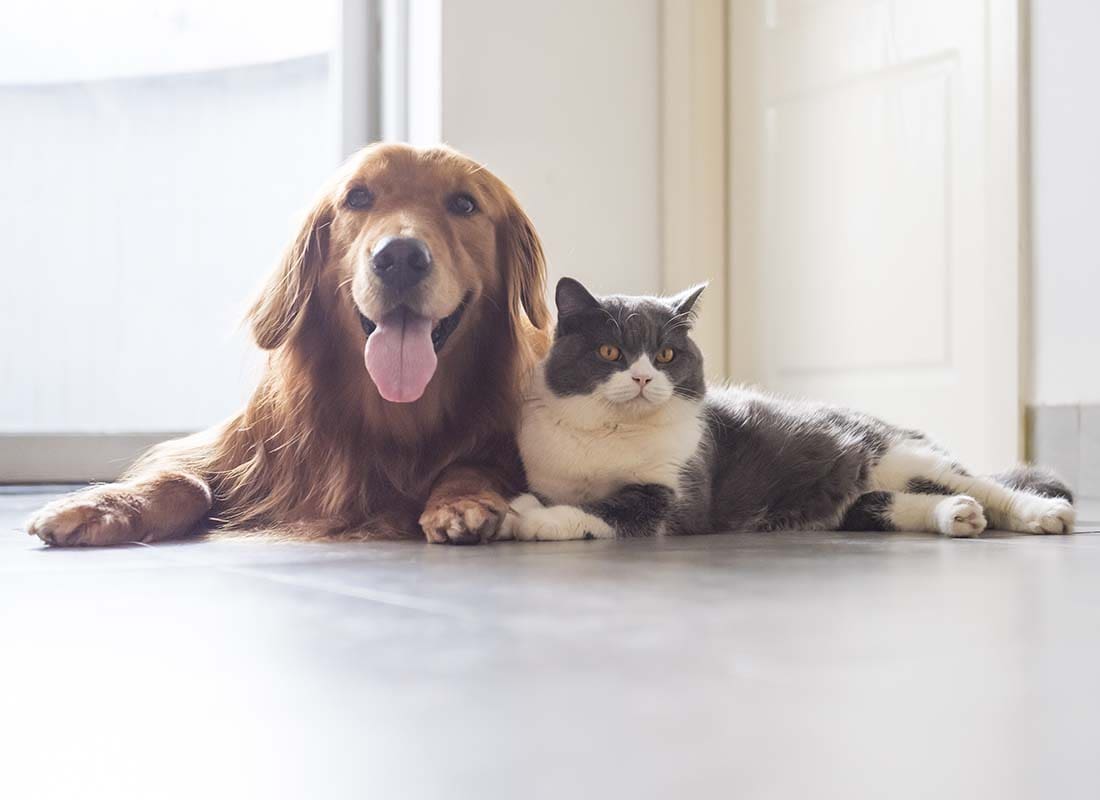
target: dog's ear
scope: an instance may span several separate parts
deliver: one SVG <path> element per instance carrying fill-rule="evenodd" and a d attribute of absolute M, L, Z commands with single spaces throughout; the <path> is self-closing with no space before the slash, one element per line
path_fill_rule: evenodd
<path fill-rule="evenodd" d="M 317 284 L 318 276 L 327 257 L 329 238 L 329 228 L 333 220 L 334 212 L 331 200 L 326 196 L 315 204 L 306 215 L 295 238 L 285 251 L 280 263 L 268 280 L 248 314 L 256 342 L 262 349 L 273 349 L 282 345 L 300 318 Z"/>
<path fill-rule="evenodd" d="M 516 320 L 522 312 L 537 329 L 545 329 L 551 319 L 546 300 L 546 263 L 541 243 L 529 218 L 512 195 L 507 192 L 506 217 L 499 226 L 497 247 L 508 288 L 510 310 Z"/>

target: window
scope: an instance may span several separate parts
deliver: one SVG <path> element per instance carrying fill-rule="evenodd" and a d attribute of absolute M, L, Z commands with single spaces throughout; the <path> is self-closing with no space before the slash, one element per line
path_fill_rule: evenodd
<path fill-rule="evenodd" d="M 233 412 L 253 385 L 258 358 L 240 321 L 248 299 L 290 239 L 292 222 L 340 159 L 340 103 L 332 66 L 339 36 L 339 0 L 272 3 L 261 0 L 96 0 L 19 0 L 6 6 L 0 47 L 0 152 L 16 155 L 5 165 L 0 207 L 4 221 L 3 290 L 0 295 L 0 433 L 185 431 L 203 428 Z"/>

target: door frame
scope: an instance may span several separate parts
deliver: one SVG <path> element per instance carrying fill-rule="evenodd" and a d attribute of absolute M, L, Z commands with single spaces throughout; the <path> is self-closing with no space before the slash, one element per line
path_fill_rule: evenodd
<path fill-rule="evenodd" d="M 987 369 L 1010 376 L 1017 391 L 1013 404 L 991 404 L 985 423 L 991 442 L 999 431 L 1012 432 L 1004 450 L 1011 460 L 1023 460 L 1026 455 L 1026 405 L 1031 355 L 1030 307 L 1027 290 L 1031 276 L 1030 187 L 1030 150 L 1028 122 L 1030 111 L 1028 0 L 986 0 L 989 23 L 989 59 L 986 76 L 989 82 L 991 102 L 987 115 L 987 172 L 990 182 L 987 195 L 987 297 L 991 306 L 1012 309 L 1014 313 L 986 316 L 987 343 L 1014 342 L 1015 348 L 988 346 L 986 354 Z"/>
<path fill-rule="evenodd" d="M 662 0 L 660 12 L 660 67 L 661 245 L 660 289 L 671 294 L 697 283 L 708 283 L 694 335 L 705 356 L 708 378 L 727 378 L 729 334 L 728 245 L 729 216 L 727 209 L 729 166 L 728 161 L 727 0 Z"/>

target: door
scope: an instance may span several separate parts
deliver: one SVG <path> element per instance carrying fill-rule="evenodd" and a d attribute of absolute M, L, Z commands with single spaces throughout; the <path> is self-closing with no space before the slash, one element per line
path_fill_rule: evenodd
<path fill-rule="evenodd" d="M 1019 243 L 1017 17 L 1014 0 L 733 0 L 730 9 L 731 167 L 730 375 L 775 391 L 857 407 L 904 425 L 925 429 L 976 468 L 1003 467 L 1020 455 Z"/>

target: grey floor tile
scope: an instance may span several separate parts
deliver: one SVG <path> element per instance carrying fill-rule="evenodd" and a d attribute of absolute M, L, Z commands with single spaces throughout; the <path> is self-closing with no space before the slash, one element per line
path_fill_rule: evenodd
<path fill-rule="evenodd" d="M 0 797 L 478 797 L 1096 797 L 1100 788 L 1095 762 L 1094 721 L 1100 718 L 1100 534 L 1036 537 L 994 533 L 973 541 L 932 536 L 789 532 L 625 541 L 438 547 L 417 543 L 302 544 L 218 539 L 145 548 L 45 552 L 24 535 L 0 541 L 0 678 Z"/>

